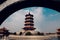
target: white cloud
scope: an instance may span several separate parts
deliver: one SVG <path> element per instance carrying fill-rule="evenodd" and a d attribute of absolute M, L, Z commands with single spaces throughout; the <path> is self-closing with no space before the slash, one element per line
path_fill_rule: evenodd
<path fill-rule="evenodd" d="M 37 28 L 35 29 L 40 31 L 40 32 L 44 31 L 42 32 L 55 32 L 58 27 L 59 29 L 60 25 L 60 21 L 59 23 L 60 20 L 54 20 L 56 21 L 52 20 L 54 21 L 50 20 L 48 19 L 50 18 L 45 18 L 43 12 L 43 8 L 42 7 L 38 7 L 36 8 L 31 11 L 30 12 L 30 13 L 34 15 L 34 22 L 35 26 L 33 27 Z M 20 10 L 14 13 L 9 17 L 2 23 L 1 27 L 5 27 L 9 29 L 9 30 L 13 32 L 16 31 L 21 31 L 24 26 L 25 16 L 28 12 L 29 13 L 29 9 L 30 11 L 29 7 L 27 10 L 23 9 Z M 53 14 L 55 15 L 51 15 L 53 16 L 60 15 L 58 14 Z M 47 19 L 49 20 L 46 20 Z"/>
<path fill-rule="evenodd" d="M 8 28 L 9 30 L 13 32 L 14 31 L 20 31 L 22 27 L 23 29 L 24 26 L 25 14 L 30 12 L 27 10 L 22 10 L 24 9 L 20 10 L 14 13 L 9 17 L 5 20 L 1 26 L 4 27 Z M 34 16 L 34 21 L 35 23 L 34 22 L 36 29 L 37 27 L 37 31 L 39 27 L 39 23 L 43 20 L 42 8 L 39 7 L 33 10 L 33 12 L 31 12 Z M 9 18 L 10 18 L 10 19 L 9 20 Z M 39 28 L 39 30 L 40 30 L 40 29 Z"/>
<path fill-rule="evenodd" d="M 37 8 L 37 9 L 33 11 L 35 11 L 34 14 L 34 20 L 35 18 L 34 22 L 35 20 L 35 25 L 37 29 L 37 30 L 41 30 L 42 32 L 40 25 L 41 23 L 44 19 L 43 12 L 43 8 Z"/>
<path fill-rule="evenodd" d="M 24 16 L 26 16 L 21 13 L 25 13 L 23 10 L 21 11 L 16 12 L 9 17 L 11 21 L 9 21 L 8 17 L 3 23 L 1 26 L 3 27 L 7 27 L 9 30 L 13 31 L 17 31 L 23 27 L 24 25 Z"/>
<path fill-rule="evenodd" d="M 50 16 L 55 16 L 60 15 L 60 13 L 56 13 L 58 14 L 50 14 Z"/>

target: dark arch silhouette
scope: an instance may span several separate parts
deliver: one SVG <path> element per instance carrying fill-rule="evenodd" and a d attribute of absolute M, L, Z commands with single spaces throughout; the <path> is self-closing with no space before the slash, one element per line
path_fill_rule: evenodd
<path fill-rule="evenodd" d="M 32 7 L 45 7 L 53 9 L 60 12 L 60 2 L 53 1 L 49 0 L 51 1 L 45 0 L 26 0 L 28 1 L 17 2 L 10 5 L 3 9 L 0 13 L 0 26 L 4 20 L 13 13 L 23 8 Z"/>

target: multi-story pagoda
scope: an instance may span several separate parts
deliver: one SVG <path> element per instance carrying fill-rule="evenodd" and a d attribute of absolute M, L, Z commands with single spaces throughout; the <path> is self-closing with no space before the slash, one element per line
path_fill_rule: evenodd
<path fill-rule="evenodd" d="M 25 22 L 24 26 L 26 27 L 22 28 L 26 31 L 29 30 L 35 30 L 37 28 L 34 28 L 34 20 L 33 22 L 34 19 L 32 14 L 30 14 L 30 12 L 24 16 L 27 18 L 25 18 Z"/>
<path fill-rule="evenodd" d="M 36 28 L 34 28 L 34 18 L 32 17 L 34 17 L 31 13 L 30 15 L 30 11 L 29 13 L 25 15 L 25 19 L 24 24 L 25 22 L 24 26 L 23 31 L 22 31 L 18 34 L 23 35 L 40 35 L 40 32 L 39 31 L 35 31 Z"/>

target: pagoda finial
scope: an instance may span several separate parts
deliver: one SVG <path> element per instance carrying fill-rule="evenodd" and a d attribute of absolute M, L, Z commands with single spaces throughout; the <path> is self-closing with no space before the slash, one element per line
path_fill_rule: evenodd
<path fill-rule="evenodd" d="M 30 15 L 30 12 L 29 13 Z"/>

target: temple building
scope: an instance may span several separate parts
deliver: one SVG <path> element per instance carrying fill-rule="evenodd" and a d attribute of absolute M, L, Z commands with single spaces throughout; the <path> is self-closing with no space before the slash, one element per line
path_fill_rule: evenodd
<path fill-rule="evenodd" d="M 59 34 L 60 36 L 60 28 L 58 29 L 57 30 L 57 34 Z"/>
<path fill-rule="evenodd" d="M 4 36 L 8 36 L 9 34 L 9 30 L 8 30 L 4 27 L 2 28 L 0 28 L 0 38 Z"/>
<path fill-rule="evenodd" d="M 58 34 L 57 38 L 58 36 L 58 40 L 60 40 L 60 28 L 57 29 L 57 36 Z"/>

